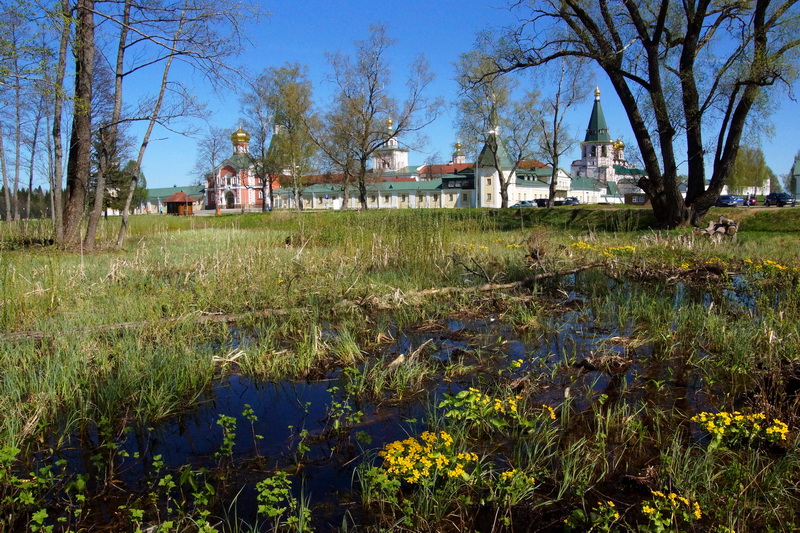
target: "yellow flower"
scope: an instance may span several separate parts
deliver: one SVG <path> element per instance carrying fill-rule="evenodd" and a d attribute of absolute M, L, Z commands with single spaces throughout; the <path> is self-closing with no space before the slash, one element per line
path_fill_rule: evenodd
<path fill-rule="evenodd" d="M 645 504 L 643 507 L 642 511 L 646 514 L 653 514 L 655 511 L 655 509 Z"/>

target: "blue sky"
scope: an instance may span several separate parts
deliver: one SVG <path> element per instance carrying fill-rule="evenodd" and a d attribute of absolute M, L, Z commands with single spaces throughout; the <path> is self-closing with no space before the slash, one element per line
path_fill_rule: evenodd
<path fill-rule="evenodd" d="M 457 97 L 453 63 L 460 54 L 472 48 L 476 34 L 484 29 L 513 24 L 516 18 L 505 7 L 505 0 L 416 0 L 392 2 L 302 0 L 263 3 L 271 15 L 247 27 L 251 45 L 243 55 L 232 60 L 232 64 L 245 65 L 249 73 L 257 75 L 265 68 L 295 61 L 307 65 L 309 77 L 314 85 L 314 101 L 322 106 L 329 102 L 331 87 L 326 78 L 332 73 L 324 54 L 339 50 L 351 54 L 354 41 L 366 38 L 370 24 L 383 24 L 396 44 L 389 57 L 399 100 L 403 98 L 402 83 L 414 58 L 424 53 L 437 77 L 429 93 L 451 102 Z M 149 187 L 166 187 L 191 183 L 196 157 L 196 141 L 168 132 L 156 133 L 145 157 L 144 170 Z M 761 135 L 760 140 L 769 166 L 779 175 L 787 172 L 800 145 L 800 103 L 788 99 L 783 87 L 780 104 L 773 117 L 775 134 L 770 138 Z M 432 154 L 439 154 L 442 164 L 449 160 L 456 137 L 453 126 L 454 112 L 449 108 L 424 131 L 430 141 L 424 151 L 410 153 L 409 164 L 421 164 Z M 207 91 L 200 80 L 194 80 L 197 93 L 207 101 L 210 121 L 216 126 L 236 128 L 239 118 L 239 95 L 232 91 L 220 96 Z M 632 133 L 616 96 L 603 76 L 596 76 L 592 85 L 599 84 L 605 114 L 612 138 L 622 137 L 630 147 L 634 144 Z M 569 121 L 581 140 L 591 113 L 592 100 L 588 99 L 574 109 Z M 579 151 L 577 147 L 565 157 L 561 166 L 567 169 Z M 759 141 L 751 136 L 743 142 L 757 145 Z"/>

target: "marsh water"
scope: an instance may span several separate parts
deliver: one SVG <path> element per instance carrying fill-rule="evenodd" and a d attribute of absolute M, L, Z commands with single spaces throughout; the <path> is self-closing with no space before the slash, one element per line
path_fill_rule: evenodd
<path fill-rule="evenodd" d="M 637 334 L 639 324 L 609 319 L 615 311 L 591 307 L 581 276 L 568 276 L 548 289 L 556 311 L 541 319 L 535 328 L 520 330 L 500 315 L 456 316 L 390 333 L 394 340 L 357 369 L 362 373 L 367 364 L 389 364 L 415 352 L 436 370 L 420 392 L 398 398 L 389 393 L 379 398 L 350 394 L 348 384 L 352 378 L 339 368 L 314 381 L 269 381 L 243 375 L 235 364 L 198 397 L 193 408 L 157 424 L 131 424 L 120 434 L 110 435 L 97 426 L 74 436 L 54 454 L 66 473 L 86 473 L 109 482 L 98 500 L 96 523 L 114 524 L 114 507 L 151 488 L 154 476 L 187 469 L 210 472 L 225 481 L 217 483 L 215 515 L 252 524 L 257 523 L 256 483 L 276 471 L 287 471 L 302 482 L 292 486 L 296 496 L 308 498 L 313 509 L 314 524 L 319 531 L 340 527 L 343 520 L 363 521 L 354 469 L 360 462 L 376 459 L 376 452 L 388 443 L 424 431 L 442 396 L 490 381 L 500 372 L 522 387 L 536 382 L 535 403 L 557 405 L 569 396 L 575 413 L 587 410 L 594 399 L 623 397 L 633 405 L 649 395 L 653 401 L 685 410 L 689 414 L 710 408 L 717 386 L 705 384 L 699 376 L 681 375 L 667 362 L 653 363 L 655 347 L 645 335 Z M 678 283 L 670 287 L 608 281 L 604 291 L 658 291 L 677 309 L 689 302 L 731 306 L 743 313 L 751 312 L 760 296 L 745 282 L 735 278 L 722 292 L 712 293 Z M 254 333 L 232 328 L 228 344 L 217 346 L 221 355 L 235 349 L 248 350 Z M 219 455 L 226 436 L 218 423 L 220 415 L 237 419 L 231 456 Z M 333 420 L 344 421 L 346 414 L 355 414 L 334 430 Z M 323 332 L 330 337 L 338 335 L 334 329 Z"/>

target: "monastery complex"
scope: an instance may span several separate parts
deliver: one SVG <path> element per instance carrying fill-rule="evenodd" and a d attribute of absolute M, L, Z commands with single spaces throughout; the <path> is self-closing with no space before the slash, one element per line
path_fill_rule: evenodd
<path fill-rule="evenodd" d="M 508 204 L 548 198 L 552 169 L 537 161 L 522 161 L 515 167 L 503 146 L 502 136 L 496 130 L 491 132 L 475 162 L 467 162 L 460 143 L 456 143 L 451 160 L 448 164 L 408 166 L 408 150 L 400 146 L 389 119 L 387 123 L 387 143 L 373 154 L 372 167 L 367 178 L 367 203 L 369 208 L 426 208 L 501 207 L 501 182 L 497 166 L 509 177 Z M 572 162 L 569 173 L 559 168 L 557 173 L 556 200 L 574 196 L 582 203 L 645 203 L 646 197 L 635 183 L 645 174 L 642 170 L 631 167 L 625 157 L 623 141 L 611 139 L 597 89 L 584 141 L 580 143 L 581 158 Z M 263 197 L 261 181 L 254 177 L 252 158 L 249 153 L 249 134 L 239 127 L 231 136 L 233 154 L 216 167 L 202 191 L 204 209 L 259 209 L 270 199 Z M 315 209 L 340 209 L 345 200 L 349 208 L 360 208 L 356 184 L 350 184 L 346 200 L 340 176 L 307 176 L 308 185 L 301 190 L 303 207 Z M 278 177 L 274 177 L 274 208 L 296 208 L 293 190 L 280 185 Z"/>

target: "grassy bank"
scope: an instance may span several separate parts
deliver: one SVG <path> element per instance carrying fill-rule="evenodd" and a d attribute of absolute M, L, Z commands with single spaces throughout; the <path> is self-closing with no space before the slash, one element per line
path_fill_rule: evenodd
<path fill-rule="evenodd" d="M 47 229 L 3 227 L 0 263 L 1 473 L 3 527 L 65 531 L 111 524 L 120 530 L 155 525 L 166 531 L 301 530 L 309 519 L 319 531 L 337 529 L 300 487 L 305 471 L 326 463 L 356 481 L 340 522 L 366 530 L 525 530 L 525 524 L 541 524 L 539 530 L 608 531 L 790 531 L 800 525 L 799 357 L 798 246 L 793 233 L 800 209 L 712 210 L 740 219 L 738 237 L 717 244 L 686 231 L 652 232 L 649 209 L 581 207 L 553 209 L 276 213 L 213 217 L 134 216 L 125 250 L 102 249 L 92 254 L 64 253 L 36 241 Z M 330 383 L 318 430 L 293 427 L 289 450 L 265 462 L 260 452 L 254 423 L 264 413 L 223 412 L 211 431 L 220 435 L 212 469 L 188 464 L 169 468 L 154 457 L 134 457 L 124 445 L 130 435 L 190 412 L 221 378 L 233 375 L 279 383 Z M 380 420 L 406 404 L 426 414 L 407 427 L 407 438 L 383 442 L 366 420 Z M 265 508 L 245 524 L 226 515 L 245 485 Z M 57 461 L 78 446 L 93 467 L 82 473 Z M 120 498 L 116 477 L 129 468 L 143 472 Z M 251 448 L 240 456 L 231 451 L 244 435 Z M 102 225 L 103 238 L 113 239 L 116 220 Z M 42 464 L 52 464 L 48 473 L 28 474 Z M 267 485 L 244 482 L 257 472 Z"/>

